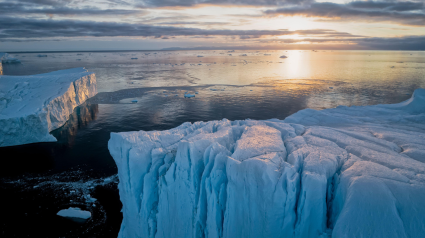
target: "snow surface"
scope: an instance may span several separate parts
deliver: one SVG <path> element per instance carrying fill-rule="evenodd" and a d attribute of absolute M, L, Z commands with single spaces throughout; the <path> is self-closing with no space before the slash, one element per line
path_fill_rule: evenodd
<path fill-rule="evenodd" d="M 97 93 L 95 74 L 90 72 L 83 68 L 73 68 L 75 69 L 62 70 L 44 74 L 25 76 L 0 76 L 0 146 L 8 146 L 39 142 L 57 141 L 49 132 L 62 126 L 68 119 L 74 108 L 81 104 Z"/>
<path fill-rule="evenodd" d="M 81 210 L 80 208 L 76 207 L 69 207 L 71 208 L 61 210 L 56 214 L 63 217 L 74 218 L 87 219 L 91 217 L 91 213 L 88 211 Z"/>
<path fill-rule="evenodd" d="M 223 120 L 219 121 L 188 123 L 167 131 L 147 131 L 112 133 L 108 147 L 118 167 L 120 197 L 123 204 L 123 219 L 119 237 L 229 237 L 251 238 L 266 237 L 423 237 L 425 230 L 425 89 L 417 89 L 411 99 L 399 104 L 356 107 L 340 107 L 319 111 L 307 109 L 298 112 L 282 121 L 275 119 L 263 121 L 248 120 L 240 121 Z"/>

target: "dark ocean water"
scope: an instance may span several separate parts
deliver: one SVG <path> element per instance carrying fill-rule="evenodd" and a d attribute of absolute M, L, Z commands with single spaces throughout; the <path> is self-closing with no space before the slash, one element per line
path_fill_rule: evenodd
<path fill-rule="evenodd" d="M 241 51 L 237 52 L 217 51 L 160 51 L 156 52 L 71 52 L 47 53 L 47 57 L 37 57 L 38 53 L 20 53 L 11 55 L 22 60 L 22 65 L 4 65 L 4 75 L 30 75 L 77 67 L 83 67 L 96 74 L 99 94 L 74 110 L 68 122 L 62 127 L 52 132 L 58 141 L 0 148 L 3 163 L 0 169 L 2 181 L 2 194 L 11 192 L 2 203 L 12 203 L 10 207 L 19 207 L 19 198 L 23 196 L 34 196 L 33 200 L 26 201 L 28 207 L 21 209 L 19 215 L 13 208 L 7 213 L 17 219 L 4 223 L 2 228 L 10 235 L 27 236 L 26 232 L 17 233 L 11 228 L 23 217 L 26 210 L 36 212 L 39 204 L 59 196 L 59 201 L 44 205 L 52 210 L 71 204 L 69 194 L 60 193 L 68 181 L 84 183 L 116 174 L 116 166 L 107 148 L 110 132 L 149 130 L 166 130 L 187 122 L 218 120 L 225 118 L 230 120 L 284 118 L 300 110 L 307 108 L 321 109 L 335 107 L 339 105 L 363 105 L 397 103 L 408 99 L 416 88 L 425 88 L 425 52 L 379 51 L 324 51 L 320 52 L 304 51 Z M 97 208 L 90 208 L 93 213 L 106 214 L 119 214 L 119 204 L 115 183 L 98 186 L 101 192 L 90 189 L 80 194 L 100 194 Z M 93 222 L 103 225 L 86 225 L 87 230 L 98 236 L 116 236 L 121 218 L 106 222 L 100 214 Z M 66 222 L 57 224 L 58 233 L 45 233 L 45 237 L 58 237 L 72 230 L 77 237 L 82 227 Z M 50 181 L 48 189 L 42 191 L 31 189 L 42 181 Z M 55 220 L 55 213 L 45 211 L 46 220 Z M 196 98 L 183 98 L 185 92 L 195 94 Z M 33 214 L 35 219 L 26 221 L 34 223 L 38 216 Z M 280 55 L 287 55 L 287 59 L 279 59 Z M 88 205 L 81 202 L 82 207 Z"/>

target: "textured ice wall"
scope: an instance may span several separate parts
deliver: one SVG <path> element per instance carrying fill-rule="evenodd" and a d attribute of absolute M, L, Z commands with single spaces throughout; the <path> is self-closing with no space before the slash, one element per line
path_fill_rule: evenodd
<path fill-rule="evenodd" d="M 425 201 L 425 90 L 417 90 L 411 100 L 399 104 L 349 108 L 345 107 L 320 111 L 304 110 L 289 117 L 284 121 L 277 120 L 261 121 L 246 120 L 242 121 L 219 121 L 188 123 L 167 131 L 134 132 L 112 133 L 108 147 L 118 167 L 120 197 L 123 204 L 123 220 L 119 237 L 226 237 L 231 238 L 290 237 L 422 237 L 425 232 Z"/>
<path fill-rule="evenodd" d="M 57 141 L 49 132 L 62 126 L 68 119 L 74 108 L 81 104 L 87 99 L 97 94 L 95 73 L 88 72 L 83 68 L 74 68 L 76 69 L 62 70 L 44 74 L 28 76 L 0 76 L 0 146 L 8 146 L 38 142 Z"/>

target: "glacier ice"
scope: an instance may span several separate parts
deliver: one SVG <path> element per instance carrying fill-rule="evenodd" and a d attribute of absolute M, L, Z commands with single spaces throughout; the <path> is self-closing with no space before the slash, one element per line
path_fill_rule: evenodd
<path fill-rule="evenodd" d="M 128 238 L 135 237 L 226 237 L 230 238 L 289 237 L 423 237 L 425 228 L 425 89 L 417 89 L 410 100 L 397 104 L 354 107 L 340 107 L 318 111 L 310 109 L 302 110 L 282 120 L 274 119 L 262 121 L 251 120 L 235 121 L 228 120 L 188 123 L 167 131 L 147 131 L 112 133 L 108 146 L 118 168 L 120 198 L 123 204 L 123 220 L 119 236 Z"/>
<path fill-rule="evenodd" d="M 83 68 L 73 68 L 75 69 L 62 70 L 43 74 L 27 76 L 0 76 L 0 146 L 8 146 L 39 142 L 57 141 L 49 132 L 62 126 L 68 119 L 74 108 L 81 104 L 97 93 L 96 80 L 95 74 L 90 72 Z"/>

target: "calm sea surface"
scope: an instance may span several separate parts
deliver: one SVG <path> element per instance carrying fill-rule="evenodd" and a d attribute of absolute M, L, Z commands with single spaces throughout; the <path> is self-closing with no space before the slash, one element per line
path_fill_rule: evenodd
<path fill-rule="evenodd" d="M 85 52 L 43 53 L 48 57 L 38 57 L 38 53 L 19 53 L 11 55 L 22 60 L 22 65 L 4 65 L 4 75 L 28 75 L 78 67 L 83 67 L 96 74 L 99 94 L 76 109 L 68 122 L 63 127 L 51 132 L 59 141 L 54 143 L 39 143 L 28 145 L 0 148 L 0 153 L 10 158 L 2 158 L 2 162 L 7 161 L 0 168 L 2 175 L 17 175 L 27 173 L 61 172 L 78 168 L 107 176 L 117 173 L 115 164 L 108 151 L 107 144 L 111 132 L 146 130 L 163 130 L 173 128 L 185 122 L 217 120 L 225 118 L 230 120 L 284 118 L 302 109 L 309 108 L 319 109 L 330 108 L 340 105 L 363 105 L 397 103 L 409 98 L 414 90 L 421 87 L 425 89 L 425 52 L 386 51 L 248 51 L 138 51 L 134 52 Z M 195 94 L 196 98 L 184 98 L 184 92 Z M 280 58 L 283 54 L 288 58 Z M 131 100 L 139 100 L 133 104 Z"/>

